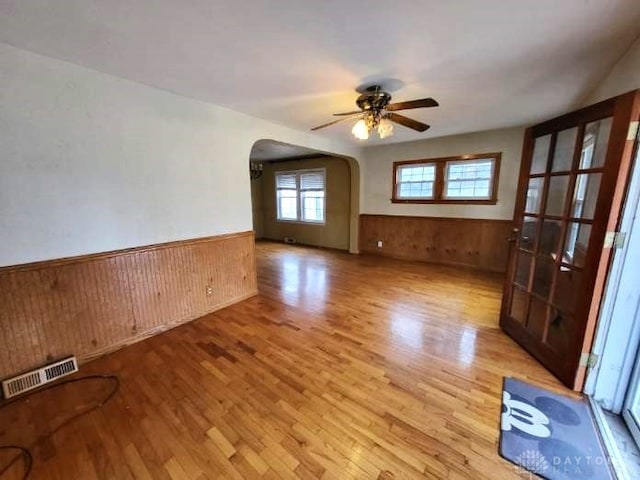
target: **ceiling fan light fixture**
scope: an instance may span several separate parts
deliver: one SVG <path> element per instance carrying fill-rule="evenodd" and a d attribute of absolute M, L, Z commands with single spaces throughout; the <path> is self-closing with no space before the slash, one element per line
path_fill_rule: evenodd
<path fill-rule="evenodd" d="M 377 129 L 379 137 L 383 139 L 393 135 L 394 129 L 392 122 L 386 118 L 382 118 L 380 121 Z"/>
<path fill-rule="evenodd" d="M 423 132 L 430 128 L 429 125 L 397 113 L 397 111 L 422 108 L 436 107 L 440 105 L 432 98 L 425 98 L 402 102 L 390 103 L 392 96 L 378 85 L 373 85 L 366 88 L 356 100 L 359 110 L 333 114 L 340 118 L 310 129 L 314 131 L 331 126 L 343 121 L 359 118 L 352 128 L 352 133 L 358 140 L 367 140 L 374 131 L 381 140 L 394 135 L 394 123 L 418 132 Z"/>
<path fill-rule="evenodd" d="M 352 129 L 352 133 L 357 139 L 362 140 L 367 140 L 369 137 L 369 129 L 365 120 L 366 119 L 360 119 L 355 124 Z"/>

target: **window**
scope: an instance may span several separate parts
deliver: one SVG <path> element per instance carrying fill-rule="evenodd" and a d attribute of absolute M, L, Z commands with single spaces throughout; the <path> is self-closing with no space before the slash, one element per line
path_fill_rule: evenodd
<path fill-rule="evenodd" d="M 277 207 L 277 218 L 280 220 L 298 220 L 298 202 L 297 175 L 294 173 L 276 173 Z"/>
<path fill-rule="evenodd" d="M 298 170 L 300 171 L 277 172 L 275 176 L 276 188 L 277 220 L 282 221 L 289 221 L 321 224 L 325 223 L 325 170 Z"/>
<path fill-rule="evenodd" d="M 446 163 L 445 187 L 444 198 L 451 199 L 480 199 L 487 200 L 491 199 L 491 180 L 493 175 L 494 159 L 480 159 L 476 160 L 450 161 Z"/>
<path fill-rule="evenodd" d="M 501 153 L 485 154 L 399 162 L 393 162 L 393 183 L 392 203 L 461 203 L 496 204 L 499 170 Z"/>
<path fill-rule="evenodd" d="M 396 175 L 396 191 L 399 198 L 416 199 L 434 199 L 434 189 L 436 168 L 435 164 L 427 164 L 415 165 L 409 164 L 398 167 Z"/>

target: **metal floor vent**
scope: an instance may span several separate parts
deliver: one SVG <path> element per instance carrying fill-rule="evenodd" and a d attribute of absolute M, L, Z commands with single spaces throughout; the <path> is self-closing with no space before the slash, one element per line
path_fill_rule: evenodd
<path fill-rule="evenodd" d="M 77 359 L 73 356 L 45 366 L 3 381 L 2 386 L 4 397 L 6 399 L 11 398 L 50 382 L 62 377 L 78 371 Z"/>

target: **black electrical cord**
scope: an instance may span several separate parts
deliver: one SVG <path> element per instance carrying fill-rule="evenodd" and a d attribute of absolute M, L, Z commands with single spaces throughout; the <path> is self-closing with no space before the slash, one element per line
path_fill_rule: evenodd
<path fill-rule="evenodd" d="M 115 375 L 97 375 L 92 375 L 64 380 L 39 389 L 25 395 L 0 403 L 0 410 L 12 404 L 30 397 L 55 388 L 74 383 L 90 380 L 108 380 L 112 382 L 113 386 L 108 395 L 98 403 L 74 415 L 66 420 L 54 429 L 45 435 L 40 436 L 36 442 L 28 447 L 13 445 L 0 445 L 0 450 L 16 450 L 19 452 L 0 472 L 0 478 L 23 456 L 26 460 L 26 469 L 22 480 L 26 480 L 30 475 L 33 465 L 33 456 L 30 449 L 46 438 L 52 435 L 76 419 L 101 407 L 111 400 L 118 391 L 120 386 L 119 378 Z"/>
<path fill-rule="evenodd" d="M 18 450 L 19 454 L 11 460 L 5 469 L 0 472 L 0 476 L 4 474 L 17 460 L 20 456 L 24 456 L 26 460 L 26 466 L 25 473 L 23 477 L 23 480 L 27 479 L 31 471 L 33 463 L 33 457 L 29 449 L 21 446 L 13 445 L 6 445 L 0 446 L 0 450 Z"/>

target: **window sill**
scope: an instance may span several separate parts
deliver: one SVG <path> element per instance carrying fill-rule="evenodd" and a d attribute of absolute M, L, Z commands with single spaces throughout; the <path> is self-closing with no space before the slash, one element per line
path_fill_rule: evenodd
<path fill-rule="evenodd" d="M 325 226 L 327 222 L 313 222 L 296 220 L 292 220 L 276 219 L 276 222 L 280 223 L 297 224 L 301 225 L 320 226 Z"/>

